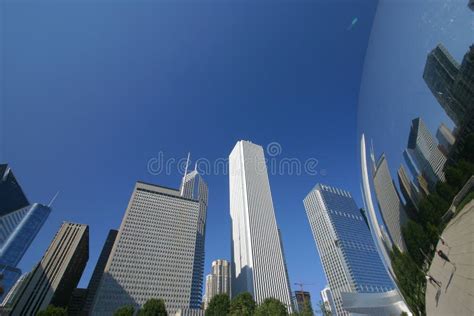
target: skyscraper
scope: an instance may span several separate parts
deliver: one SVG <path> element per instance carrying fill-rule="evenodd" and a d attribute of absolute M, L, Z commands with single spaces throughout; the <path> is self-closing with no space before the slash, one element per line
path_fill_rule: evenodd
<path fill-rule="evenodd" d="M 116 309 L 124 305 L 130 304 L 136 307 L 143 305 L 150 298 L 164 299 L 168 313 L 172 314 L 181 309 L 200 308 L 204 251 L 204 240 L 208 193 L 207 186 L 196 170 L 185 175 L 179 190 L 137 181 L 134 189 L 109 258 L 95 298 L 92 311 L 93 315 L 112 315 Z"/>
<path fill-rule="evenodd" d="M 349 313 L 397 315 L 405 310 L 403 301 L 396 290 L 394 283 L 388 274 L 382 262 L 369 230 L 355 202 L 349 192 L 328 186 L 317 184 L 303 200 L 308 218 L 332 295 L 337 315 L 349 315 Z"/>
<path fill-rule="evenodd" d="M 438 181 L 445 181 L 445 177 L 443 169 L 447 160 L 446 158 L 439 149 L 431 134 L 421 118 L 417 118 L 412 121 L 407 148 L 412 152 L 416 164 L 432 188 L 433 188 Z"/>
<path fill-rule="evenodd" d="M 406 204 L 406 208 L 412 212 L 418 211 L 418 204 L 420 201 L 422 196 L 421 193 L 417 187 L 410 179 L 403 165 L 401 165 L 397 172 L 400 189 L 405 200 Z"/>
<path fill-rule="evenodd" d="M 92 307 L 93 302 L 99 285 L 102 277 L 113 246 L 118 233 L 118 230 L 109 230 L 107 237 L 100 254 L 87 288 L 87 291 L 83 311 L 88 315 Z"/>
<path fill-rule="evenodd" d="M 465 104 L 460 103 L 453 92 L 453 87 L 457 77 L 458 77 L 460 65 L 451 55 L 443 45 L 439 43 L 428 55 L 424 70 L 423 77 L 427 85 L 436 99 L 443 108 L 448 116 L 452 119 L 455 124 L 459 126 L 466 111 L 466 107 Z"/>
<path fill-rule="evenodd" d="M 399 196 L 396 188 L 394 184 L 389 170 L 387 161 L 383 153 L 376 165 L 374 176 L 374 183 L 375 191 L 379 207 L 383 220 L 393 243 L 399 248 L 401 252 L 405 252 L 406 248 L 403 238 L 402 232 L 402 228 L 407 221 L 407 216 L 406 211 Z"/>
<path fill-rule="evenodd" d="M 12 171 L 5 163 L 0 166 L 0 264 L 3 268 L 0 269 L 0 274 L 4 277 L 0 282 L 0 287 L 4 290 L 0 292 L 0 302 L 5 297 L 10 289 L 21 275 L 21 270 L 17 269 L 16 267 L 43 225 L 51 211 L 51 207 L 35 203 L 30 205 L 21 187 L 14 176 Z"/>
<path fill-rule="evenodd" d="M 228 294 L 230 297 L 230 265 L 228 261 L 224 260 L 216 260 L 212 262 L 211 272 L 206 278 L 205 306 L 207 308 L 208 304 L 215 295 L 222 294 Z"/>
<path fill-rule="evenodd" d="M 292 304 L 287 274 L 285 270 L 285 262 L 279 236 L 265 160 L 262 147 L 247 141 L 238 141 L 229 157 L 229 173 L 230 211 L 232 227 L 232 297 L 244 291 L 251 293 L 257 303 L 261 303 L 264 299 L 272 297 L 277 299 L 287 306 L 291 313 Z"/>
<path fill-rule="evenodd" d="M 310 306 L 311 306 L 311 296 L 309 292 L 305 291 L 298 291 L 298 290 L 294 292 L 295 296 L 296 305 L 295 308 L 300 312 L 302 312 L 307 304 Z"/>
<path fill-rule="evenodd" d="M 0 217 L 5 215 L 11 212 L 25 207 L 29 205 L 28 200 L 21 187 L 14 176 L 13 171 L 9 168 L 7 164 L 0 164 Z"/>
<path fill-rule="evenodd" d="M 456 139 L 451 130 L 443 124 L 441 124 L 438 129 L 436 135 L 437 141 L 438 139 L 439 148 L 443 153 L 447 157 L 451 149 L 454 144 Z"/>
<path fill-rule="evenodd" d="M 51 304 L 57 306 L 66 307 L 73 291 L 77 285 L 88 260 L 89 248 L 89 229 L 87 225 L 64 222 L 41 260 L 27 277 L 24 285 L 17 294 L 18 296 L 13 305 L 12 310 L 10 315 L 14 316 L 19 315 L 36 315 L 37 312 L 44 309 Z"/>
<path fill-rule="evenodd" d="M 334 311 L 336 310 L 332 296 L 329 286 L 327 285 L 320 293 L 321 298 L 324 305 L 325 311 L 331 313 L 331 315 L 337 316 L 336 312 Z M 324 314 L 323 314 L 324 316 L 326 315 Z"/>
<path fill-rule="evenodd" d="M 35 203 L 36 204 L 31 205 L 10 213 L 0 218 L 0 263 L 14 267 L 19 263 L 24 254 L 43 225 L 51 211 L 50 207 Z"/>

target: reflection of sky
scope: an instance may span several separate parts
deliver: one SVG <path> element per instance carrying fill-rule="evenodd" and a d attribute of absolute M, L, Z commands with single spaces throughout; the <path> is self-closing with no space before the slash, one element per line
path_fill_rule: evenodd
<path fill-rule="evenodd" d="M 422 78 L 423 71 L 427 55 L 438 43 L 442 43 L 459 63 L 474 39 L 474 16 L 467 6 L 467 1 L 397 1 L 389 0 L 379 2 L 367 52 L 359 99 L 358 126 L 359 133 L 365 132 L 367 141 L 373 140 L 377 159 L 382 152 L 386 153 L 391 173 L 396 179 L 396 172 L 403 159 L 402 152 L 407 146 L 410 123 L 413 118 L 421 116 L 434 137 L 441 122 L 452 128 L 453 124 L 436 101 Z"/>

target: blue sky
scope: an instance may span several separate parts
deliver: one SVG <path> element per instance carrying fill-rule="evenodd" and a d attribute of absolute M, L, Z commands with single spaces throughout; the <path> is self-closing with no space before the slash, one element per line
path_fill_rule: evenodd
<path fill-rule="evenodd" d="M 162 152 L 165 158 L 182 159 L 190 151 L 193 159 L 204 158 L 211 160 L 227 157 L 237 140 L 244 139 L 263 145 L 278 141 L 283 151 L 277 158 L 318 159 L 319 175 L 271 175 L 270 179 L 278 224 L 281 228 L 291 282 L 306 282 L 315 302 L 319 300 L 319 292 L 326 284 L 301 200 L 317 182 L 321 182 L 349 190 L 356 196 L 360 196 L 356 126 L 357 106 L 361 74 L 376 2 L 363 0 L 356 3 L 338 1 L 153 1 L 112 3 L 106 0 L 62 3 L 57 1 L 5 2 L 2 8 L 2 79 L 0 160 L 10 164 L 31 201 L 47 203 L 57 190 L 61 191 L 50 217 L 19 266 L 27 272 L 41 257 L 63 220 L 90 224 L 90 259 L 80 284 L 86 287 L 108 230 L 119 226 L 135 182 L 139 180 L 175 187 L 179 185 L 181 175 L 174 169 L 171 174 L 152 175 L 147 169 L 148 161 Z M 230 257 L 230 225 L 227 176 L 222 175 L 204 175 L 209 187 L 209 203 L 206 239 L 206 274 L 213 259 Z M 349 31 L 348 26 L 357 16 L 357 24 Z"/>

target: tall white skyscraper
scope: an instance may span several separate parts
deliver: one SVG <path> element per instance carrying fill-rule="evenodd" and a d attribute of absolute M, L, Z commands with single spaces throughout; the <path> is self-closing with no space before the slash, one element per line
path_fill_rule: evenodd
<path fill-rule="evenodd" d="M 93 315 L 112 315 L 119 307 L 129 304 L 136 307 L 141 306 L 150 298 L 164 299 L 168 313 L 173 314 L 181 309 L 199 308 L 201 303 L 204 251 L 204 240 L 208 194 L 207 186 L 196 170 L 185 175 L 179 190 L 141 182 L 137 182 L 123 219 L 97 292 L 92 311 Z"/>
<path fill-rule="evenodd" d="M 405 252 L 406 248 L 402 233 L 402 228 L 408 220 L 405 208 L 400 198 L 390 173 L 385 155 L 382 155 L 375 167 L 374 179 L 374 186 L 379 208 L 390 237 L 393 243 L 398 247 L 401 252 Z"/>
<path fill-rule="evenodd" d="M 272 199 L 264 153 L 262 147 L 247 141 L 238 141 L 229 157 L 230 210 L 232 225 L 232 292 L 233 296 L 245 291 L 250 292 L 257 303 L 261 303 L 264 299 L 274 297 L 288 306 L 288 311 L 292 310 L 290 290 L 284 260 Z"/>
<path fill-rule="evenodd" d="M 230 295 L 230 280 L 231 282 L 230 273 L 230 264 L 227 260 L 223 260 L 219 259 L 212 262 L 212 269 L 210 274 L 206 278 L 205 309 L 211 300 L 215 295 L 222 294 L 226 294 Z"/>

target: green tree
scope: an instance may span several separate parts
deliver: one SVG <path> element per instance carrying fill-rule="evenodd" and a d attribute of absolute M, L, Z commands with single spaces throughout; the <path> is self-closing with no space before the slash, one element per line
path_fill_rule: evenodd
<path fill-rule="evenodd" d="M 230 303 L 229 314 L 231 316 L 249 316 L 253 315 L 256 305 L 254 300 L 251 294 L 247 292 L 243 292 L 238 295 L 234 298 L 232 300 Z"/>
<path fill-rule="evenodd" d="M 288 315 L 287 308 L 283 303 L 278 300 L 274 298 L 266 298 L 255 310 L 254 316 L 286 316 Z"/>
<path fill-rule="evenodd" d="M 224 316 L 228 314 L 230 305 L 230 300 L 228 295 L 226 294 L 219 294 L 217 295 L 213 296 L 205 312 L 205 316 Z"/>
<path fill-rule="evenodd" d="M 155 299 L 154 298 L 147 300 L 147 301 L 143 306 L 143 308 L 139 311 L 138 315 L 141 316 L 167 316 L 168 314 L 166 310 L 166 308 L 164 300 L 160 299 Z"/>
<path fill-rule="evenodd" d="M 133 316 L 135 311 L 134 307 L 130 305 L 126 305 L 121 307 L 114 312 L 114 316 Z"/>
<path fill-rule="evenodd" d="M 393 269 L 397 277 L 397 283 L 408 305 L 415 315 L 425 315 L 425 295 L 424 290 L 426 287 L 426 282 L 424 274 L 420 270 L 409 254 L 400 252 L 395 245 L 390 255 Z"/>
<path fill-rule="evenodd" d="M 426 252 L 429 247 L 430 241 L 423 228 L 421 225 L 411 220 L 409 220 L 406 225 L 402 229 L 404 240 L 408 251 L 411 255 L 415 263 L 420 267 L 421 267 L 425 259 L 424 255 L 421 253 L 420 249 Z"/>
<path fill-rule="evenodd" d="M 302 311 L 299 312 L 299 316 L 313 316 L 314 314 L 311 304 L 312 303 L 308 300 L 303 303 L 303 306 Z M 322 314 L 324 315 L 326 316 L 326 314 Z"/>
<path fill-rule="evenodd" d="M 44 310 L 40 311 L 35 315 L 40 316 L 66 316 L 67 314 L 66 310 L 65 309 L 60 307 L 56 307 L 52 305 L 50 305 Z"/>

